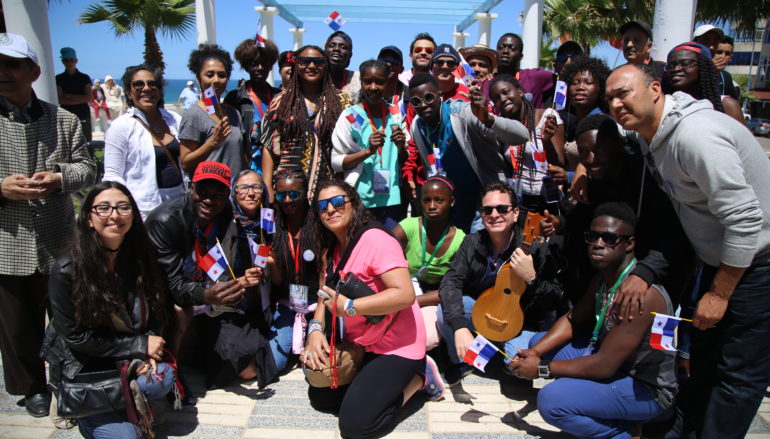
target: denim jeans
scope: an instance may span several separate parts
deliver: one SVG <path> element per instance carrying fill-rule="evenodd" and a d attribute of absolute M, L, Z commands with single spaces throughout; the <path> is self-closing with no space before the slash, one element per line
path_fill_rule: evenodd
<path fill-rule="evenodd" d="M 134 439 L 140 437 L 138 427 L 128 421 L 125 411 L 113 412 L 79 418 L 77 420 L 81 434 L 88 439 Z M 137 378 L 138 386 L 148 400 L 157 400 L 166 396 L 175 384 L 175 377 L 174 370 L 167 363 L 159 363 L 157 367 L 157 373 L 145 373 Z"/>
<path fill-rule="evenodd" d="M 682 390 L 680 408 L 684 411 L 686 423 L 699 431 L 698 437 L 703 439 L 720 438 L 743 438 L 755 416 L 770 380 L 770 294 L 770 262 L 750 267 L 739 282 L 730 299 L 724 316 L 715 328 L 704 331 L 693 329 L 691 333 L 692 342 L 691 355 L 691 378 Z M 701 296 L 710 288 L 716 268 L 705 267 L 701 284 Z"/>
<path fill-rule="evenodd" d="M 441 305 L 439 305 L 438 316 L 438 325 L 441 336 L 446 342 L 450 360 L 453 364 L 459 364 L 464 363 L 462 359 L 457 357 L 455 342 L 455 331 L 444 319 Z M 504 350 L 507 355 L 512 358 L 517 353 L 519 349 L 526 349 L 529 345 L 529 341 L 536 333 L 532 331 L 522 330 L 518 336 L 508 341 L 504 342 Z M 464 315 L 470 327 L 471 333 L 476 336 L 471 318 L 471 312 L 475 303 L 474 299 L 468 296 L 463 296 Z M 509 359 L 503 359 L 505 364 L 509 363 Z"/>
<path fill-rule="evenodd" d="M 278 303 L 273 319 L 273 325 L 270 330 L 269 341 L 275 363 L 276 369 L 279 372 L 285 368 L 289 357 L 292 351 L 293 329 L 295 312 L 284 305 Z"/>
<path fill-rule="evenodd" d="M 617 374 L 610 378 L 598 381 L 570 378 L 559 378 L 539 391 L 537 402 L 539 412 L 546 422 L 580 438 L 630 438 L 633 423 L 652 419 L 663 411 L 655 401 L 652 393 L 647 387 L 630 377 L 622 374 Z M 547 360 L 562 361 L 581 357 L 590 354 L 588 344 L 589 336 L 578 338 L 556 351 L 543 356 Z M 530 346 L 534 346 L 546 333 L 542 332 L 535 335 L 530 342 Z"/>
<path fill-rule="evenodd" d="M 450 224 L 461 229 L 467 234 L 471 231 L 471 228 L 475 220 L 477 226 L 480 222 L 480 216 L 477 217 L 481 202 L 481 198 L 480 193 L 469 193 L 455 192 L 454 197 L 455 203 L 452 207 L 451 211 Z"/>

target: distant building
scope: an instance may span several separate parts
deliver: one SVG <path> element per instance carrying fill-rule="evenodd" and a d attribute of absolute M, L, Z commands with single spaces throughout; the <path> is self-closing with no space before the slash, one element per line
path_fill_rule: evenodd
<path fill-rule="evenodd" d="M 756 28 L 753 33 L 748 35 L 739 35 L 733 27 L 727 33 L 735 39 L 735 44 L 733 57 L 726 69 L 731 75 L 750 75 L 748 86 L 755 99 L 748 102 L 747 108 L 752 117 L 770 118 L 770 22 L 766 19 L 757 20 Z"/>

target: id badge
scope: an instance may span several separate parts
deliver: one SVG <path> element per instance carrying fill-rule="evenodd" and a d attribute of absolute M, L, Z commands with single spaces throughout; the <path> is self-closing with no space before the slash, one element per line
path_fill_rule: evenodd
<path fill-rule="evenodd" d="M 423 294 L 423 292 L 416 277 L 412 277 L 411 279 L 413 287 L 415 293 L 415 297 Z"/>
<path fill-rule="evenodd" d="M 303 285 L 291 284 L 289 286 L 290 304 L 291 310 L 297 312 L 306 313 L 308 305 L 308 287 Z"/>
<path fill-rule="evenodd" d="M 373 176 L 373 189 L 375 194 L 385 194 L 389 193 L 390 189 L 390 170 L 379 170 L 375 169 Z"/>

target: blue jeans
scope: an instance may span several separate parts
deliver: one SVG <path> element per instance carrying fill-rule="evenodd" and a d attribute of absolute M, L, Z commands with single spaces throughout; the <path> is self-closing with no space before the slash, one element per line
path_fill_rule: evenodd
<path fill-rule="evenodd" d="M 550 424 L 580 438 L 631 438 L 631 430 L 634 423 L 652 419 L 663 411 L 655 401 L 652 392 L 644 385 L 630 377 L 622 374 L 617 374 L 610 378 L 598 381 L 570 378 L 560 378 L 541 389 L 537 398 L 538 409 L 543 419 Z M 582 337 L 564 346 L 556 352 L 552 352 L 542 358 L 557 361 L 578 358 L 590 354 L 588 346 L 589 337 Z M 529 344 L 533 346 L 546 334 L 542 332 L 534 336 Z"/>
<path fill-rule="evenodd" d="M 460 364 L 464 361 L 457 357 L 455 341 L 455 330 L 449 326 L 449 324 L 445 322 L 441 305 L 439 305 L 438 314 L 438 325 L 442 338 L 446 341 L 449 354 L 450 361 L 455 364 Z M 519 349 L 526 349 L 529 345 L 529 341 L 536 333 L 532 331 L 522 330 L 518 336 L 508 341 L 504 342 L 504 350 L 507 355 L 512 358 L 517 353 Z M 471 312 L 475 303 L 474 299 L 468 296 L 463 296 L 464 315 L 470 327 L 471 333 L 476 336 L 471 318 Z M 509 359 L 503 359 L 505 364 L 509 363 Z"/>
<path fill-rule="evenodd" d="M 750 267 L 739 282 L 730 299 L 724 316 L 715 328 L 703 331 L 696 329 L 691 330 L 692 345 L 691 352 L 691 378 L 681 392 L 680 407 L 685 413 L 687 423 L 698 431 L 701 439 L 720 438 L 743 438 L 747 431 L 758 409 L 766 389 L 770 383 L 770 314 L 770 262 Z M 710 288 L 716 268 L 705 266 L 701 283 L 701 296 Z"/>
<path fill-rule="evenodd" d="M 403 211 L 401 204 L 389 206 L 372 208 L 367 209 L 375 218 L 379 222 L 383 224 L 386 229 L 391 230 L 404 218 Z"/>
<path fill-rule="evenodd" d="M 275 363 L 276 369 L 279 372 L 285 368 L 292 349 L 293 331 L 294 318 L 295 314 L 291 309 L 279 303 L 273 317 L 273 325 L 270 330 L 269 337 L 269 342 Z"/>
<path fill-rule="evenodd" d="M 79 418 L 77 420 L 80 432 L 86 439 L 134 439 L 140 437 L 138 427 L 128 421 L 125 411 L 113 412 Z M 175 377 L 174 370 L 167 363 L 159 363 L 157 367 L 157 374 L 145 373 L 137 378 L 138 386 L 148 400 L 157 400 L 166 396 L 175 384 Z"/>
<path fill-rule="evenodd" d="M 478 211 L 480 207 L 481 201 L 480 193 L 469 193 L 455 192 L 454 197 L 455 203 L 451 210 L 450 224 L 461 229 L 467 234 L 471 231 L 471 227 L 475 220 L 478 224 L 480 221 L 480 215 L 477 220 Z"/>

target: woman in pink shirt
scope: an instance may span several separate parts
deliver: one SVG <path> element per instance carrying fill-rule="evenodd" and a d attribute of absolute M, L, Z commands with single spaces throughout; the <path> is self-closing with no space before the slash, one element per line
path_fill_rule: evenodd
<path fill-rule="evenodd" d="M 344 340 L 362 345 L 366 352 L 362 367 L 351 383 L 334 389 L 309 387 L 309 396 L 312 406 L 318 410 L 337 413 L 342 437 L 371 437 L 388 427 L 399 408 L 419 391 L 433 401 L 442 397 L 444 386 L 434 362 L 425 356 L 425 331 L 421 313 L 416 302 L 405 257 L 398 241 L 377 223 L 370 220 L 355 189 L 342 181 L 328 180 L 319 183 L 314 212 L 317 238 L 325 252 L 323 256 L 326 266 L 326 284 L 321 288 L 332 298 L 324 300 L 319 293 L 319 305 L 309 327 L 306 349 L 300 359 L 309 368 L 317 370 L 328 366 L 329 344 L 323 330 L 326 310 L 332 311 L 336 304 L 336 314 L 344 318 Z M 351 300 L 340 293 L 335 297 L 335 279 L 339 276 L 349 277 L 352 273 L 376 294 Z M 377 324 L 367 323 L 367 316 L 386 316 Z"/>

